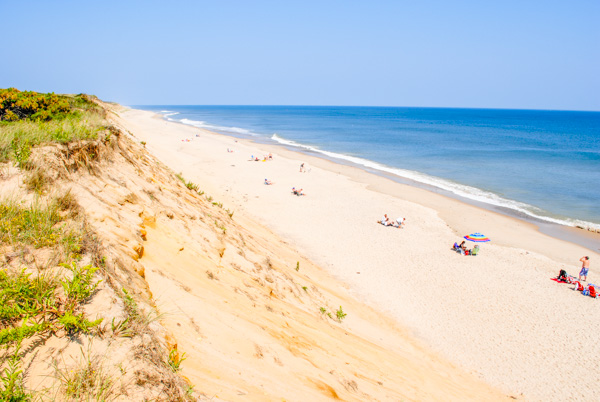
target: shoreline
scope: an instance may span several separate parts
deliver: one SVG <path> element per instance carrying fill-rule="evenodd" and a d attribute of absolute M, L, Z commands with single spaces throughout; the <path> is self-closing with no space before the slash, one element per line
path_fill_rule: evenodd
<path fill-rule="evenodd" d="M 165 120 L 156 113 L 131 109 L 124 113 L 136 138 L 148 142 L 148 148 L 169 166 L 193 181 L 201 182 L 206 194 L 215 195 L 228 207 L 253 216 L 349 287 L 358 299 L 392 316 L 415 337 L 446 358 L 510 394 L 523 393 L 527 399 L 559 399 L 598 391 L 599 375 L 595 374 L 594 355 L 600 354 L 600 346 L 586 335 L 600 332 L 600 303 L 576 294 L 550 280 L 563 266 L 574 275 L 579 257 L 588 254 L 597 262 L 600 256 L 580 246 L 544 235 L 532 224 L 405 184 L 353 167 L 273 146 L 244 140 Z M 453 240 L 479 230 L 492 239 L 475 259 L 459 256 L 449 250 Z M 385 228 L 374 223 L 384 212 L 406 216 L 408 224 L 404 230 Z M 263 163 L 247 162 L 250 154 L 265 155 L 273 151 L 275 161 Z M 297 198 L 290 195 L 287 185 L 303 188 L 309 196 Z M 556 339 L 571 339 L 559 354 L 555 353 Z M 305 162 L 313 169 L 308 174 L 297 173 L 300 162 Z M 555 384 L 557 376 L 565 377 L 568 387 Z M 275 186 L 261 185 L 265 177 L 276 182 Z M 564 306 L 568 306 L 569 320 L 563 320 Z M 227 146 L 236 148 L 234 153 L 224 153 Z M 181 140 L 197 135 L 190 143 Z"/>
<path fill-rule="evenodd" d="M 254 137 L 233 132 L 212 131 L 209 129 L 166 118 L 162 113 L 145 110 L 168 122 L 186 126 L 220 135 L 271 147 L 281 148 L 304 155 L 329 161 L 333 163 L 356 168 L 372 174 L 387 178 L 401 184 L 415 187 L 436 194 L 450 198 L 477 207 L 534 225 L 542 233 L 563 241 L 567 241 L 586 248 L 593 252 L 600 252 L 600 230 L 591 227 L 571 226 L 554 222 L 530 215 L 511 208 L 469 198 L 439 187 L 378 169 L 369 167 L 340 157 L 335 157 L 308 149 L 304 149 L 301 145 L 295 146 L 282 143 L 267 137 Z"/>
<path fill-rule="evenodd" d="M 471 199 L 438 187 L 377 169 L 358 164 L 351 161 L 304 149 L 300 146 L 296 147 L 275 141 L 269 138 L 259 137 L 255 138 L 230 132 L 229 133 L 214 131 L 178 121 L 167 119 L 162 113 L 147 111 L 167 122 L 181 125 L 223 136 L 230 137 L 256 144 L 283 149 L 312 158 L 322 159 L 330 162 L 359 169 L 371 174 L 386 178 L 398 183 L 414 187 L 476 207 L 533 225 L 541 233 L 552 237 L 558 240 L 566 241 L 586 248 L 592 252 L 600 252 L 600 232 L 592 228 L 565 225 L 538 218 L 510 208 Z"/>
<path fill-rule="evenodd" d="M 414 187 L 442 196 L 453 199 L 466 204 L 516 219 L 535 226 L 539 232 L 551 236 L 558 240 L 566 241 L 587 248 L 591 251 L 596 252 L 600 251 L 600 232 L 581 227 L 564 225 L 548 221 L 528 215 L 510 208 L 495 205 L 471 199 L 437 187 L 376 169 L 370 168 L 341 159 L 320 155 L 310 151 L 304 151 L 301 149 L 297 149 L 281 144 L 259 141 L 238 137 L 255 143 L 278 147 L 282 147 L 290 151 L 321 159 L 327 160 L 335 164 L 339 164 L 356 168 L 372 174 L 386 178 L 398 183 Z M 218 134 L 227 136 L 227 134 L 215 133 Z"/>

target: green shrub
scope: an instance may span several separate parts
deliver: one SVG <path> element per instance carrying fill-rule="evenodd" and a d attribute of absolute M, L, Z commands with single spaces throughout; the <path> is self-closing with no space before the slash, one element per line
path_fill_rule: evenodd
<path fill-rule="evenodd" d="M 40 94 L 33 92 L 21 92 L 13 88 L 0 89 L 0 163 L 14 159 L 20 167 L 25 167 L 32 147 L 49 142 L 65 143 L 77 140 L 96 139 L 99 131 L 105 129 L 105 112 L 86 95 L 79 95 L 73 96 L 49 94 Z"/>
<path fill-rule="evenodd" d="M 6 89 L 0 89 L 0 121 L 16 121 L 21 120 L 44 121 L 59 119 L 63 119 L 69 116 L 80 116 L 82 112 L 94 112 L 100 114 L 102 109 L 92 101 L 88 95 L 80 94 L 75 96 L 59 95 L 52 93 L 39 93 L 32 91 L 20 91 L 15 88 L 10 88 Z"/>

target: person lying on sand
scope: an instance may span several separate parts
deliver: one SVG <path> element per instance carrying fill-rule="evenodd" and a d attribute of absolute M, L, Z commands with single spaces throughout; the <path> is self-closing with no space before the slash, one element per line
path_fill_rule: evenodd
<path fill-rule="evenodd" d="M 274 183 L 265 178 L 264 184 L 267 185 L 271 185 Z"/>
<path fill-rule="evenodd" d="M 458 246 L 456 242 L 453 247 L 454 250 L 459 252 L 463 255 L 468 255 L 470 252 L 471 251 L 466 248 L 466 241 L 463 240 L 461 244 L 459 245 Z"/>
<path fill-rule="evenodd" d="M 405 218 L 400 217 L 396 219 L 396 221 L 392 223 L 393 226 L 397 228 L 403 228 L 405 223 Z"/>
<path fill-rule="evenodd" d="M 303 196 L 306 194 L 304 194 L 302 189 L 296 190 L 294 186 L 292 189 L 292 193 L 295 195 L 299 196 Z"/>

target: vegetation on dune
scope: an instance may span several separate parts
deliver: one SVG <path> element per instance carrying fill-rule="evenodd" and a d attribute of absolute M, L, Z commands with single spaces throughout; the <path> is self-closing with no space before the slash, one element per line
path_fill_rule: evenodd
<path fill-rule="evenodd" d="M 103 114 L 102 108 L 94 103 L 89 95 L 81 94 L 73 96 L 65 95 L 59 95 L 52 93 L 39 93 L 32 91 L 20 91 L 14 88 L 0 89 L 0 121 L 6 121 L 13 122 L 22 120 L 41 121 L 59 120 L 75 116 L 81 116 L 83 112 L 94 112 L 99 114 Z"/>
<path fill-rule="evenodd" d="M 25 167 L 31 152 L 31 148 L 39 144 L 51 142 L 66 143 L 77 140 L 93 139 L 97 138 L 98 132 L 104 129 L 105 111 L 94 102 L 90 96 L 82 94 L 72 96 L 68 95 L 42 94 L 10 88 L 0 90 L 0 163 L 13 160 L 21 167 Z"/>
<path fill-rule="evenodd" d="M 0 353 L 0 357 L 8 362 L 0 372 L 0 400 L 29 401 L 31 396 L 23 389 L 23 375 L 21 367 L 21 344 L 25 339 L 37 336 L 44 337 L 50 334 L 62 333 L 68 335 L 73 335 L 79 332 L 88 333 L 98 326 L 102 320 L 89 321 L 82 311 L 83 304 L 94 292 L 100 281 L 94 278 L 94 274 L 98 268 L 91 265 L 80 266 L 77 261 L 83 246 L 84 235 L 82 226 L 68 224 L 61 217 L 61 205 L 56 200 L 45 205 L 35 202 L 28 206 L 22 206 L 14 201 L 0 201 L 0 247 L 4 250 L 16 250 L 6 254 L 7 259 L 16 258 L 29 248 L 52 248 L 57 262 L 63 266 L 60 272 L 36 269 L 28 263 L 17 269 L 8 265 L 0 270 L 0 346 L 5 350 Z"/>
<path fill-rule="evenodd" d="M 55 383 L 52 389 L 30 390 L 24 386 L 31 360 L 38 352 L 37 347 L 50 337 L 75 339 L 81 334 L 90 334 L 89 340 L 105 338 L 110 331 L 114 337 L 151 339 L 135 347 L 135 357 L 148 363 L 161 377 L 160 395 L 168 400 L 188 400 L 192 397 L 184 392 L 193 390 L 183 384 L 177 373 L 186 357 L 171 346 L 167 351 L 159 346 L 150 324 L 161 316 L 139 306 L 125 288 L 117 288 L 119 282 L 106 267 L 106 257 L 102 256 L 100 243 L 88 226 L 83 211 L 69 190 L 60 195 L 60 179 L 70 180 L 68 174 L 85 165 L 91 172 L 103 146 L 116 146 L 111 136 L 119 131 L 105 122 L 105 110 L 88 95 L 62 95 L 25 92 L 10 88 L 0 90 L 0 179 L 12 176 L 6 168 L 11 163 L 21 170 L 23 189 L 33 195 L 33 201 L 23 202 L 15 195 L 0 199 L 0 401 L 26 401 L 62 398 L 70 400 L 111 400 L 127 391 L 116 386 L 116 378 L 109 369 L 110 363 L 103 355 L 93 355 L 91 349 L 82 353 L 83 359 L 71 368 L 60 354 L 55 357 L 63 359 L 62 364 L 54 360 Z M 100 283 L 99 270 L 106 279 L 106 283 L 123 301 L 125 317 L 102 323 L 102 319 L 93 320 L 85 314 L 84 305 L 93 298 Z M 133 374 L 137 387 L 143 387 L 151 377 L 144 370 Z M 61 143 L 63 146 L 40 150 L 35 147 Z M 187 187 L 197 192 L 197 185 L 183 182 Z M 54 181 L 53 191 L 46 191 Z"/>
<path fill-rule="evenodd" d="M 79 208 L 68 191 L 65 195 L 44 200 L 37 198 L 28 204 L 9 199 L 0 199 L 0 248 L 4 256 L 0 273 L 0 349 L 0 361 L 6 362 L 0 369 L 0 400 L 21 401 L 31 400 L 32 396 L 23 388 L 22 352 L 21 343 L 28 338 L 48 336 L 52 334 L 71 335 L 94 332 L 102 320 L 90 321 L 83 312 L 83 305 L 92 295 L 100 282 L 95 275 L 98 267 L 80 264 L 87 240 L 83 220 L 78 218 Z M 12 161 L 19 167 L 26 168 L 34 146 L 51 142 L 66 143 L 73 141 L 95 138 L 103 126 L 104 111 L 86 95 L 71 96 L 20 91 L 10 88 L 0 90 L 0 163 Z M 31 254 L 31 250 L 50 250 L 49 266 L 62 267 L 57 270 L 48 270 L 33 263 L 23 256 Z M 40 184 L 32 182 L 33 177 L 28 177 L 27 187 L 32 190 Z M 17 264 L 11 264 L 13 258 Z"/>

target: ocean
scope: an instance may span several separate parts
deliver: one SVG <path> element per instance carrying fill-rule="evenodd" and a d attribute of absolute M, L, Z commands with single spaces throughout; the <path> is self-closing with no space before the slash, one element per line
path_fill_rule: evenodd
<path fill-rule="evenodd" d="M 390 107 L 261 106 L 182 106 L 163 105 L 134 107 L 159 113 L 169 120 L 225 134 L 266 143 L 280 144 L 298 151 L 318 155 L 433 189 L 437 191 L 544 222 L 600 230 L 600 112 Z"/>

